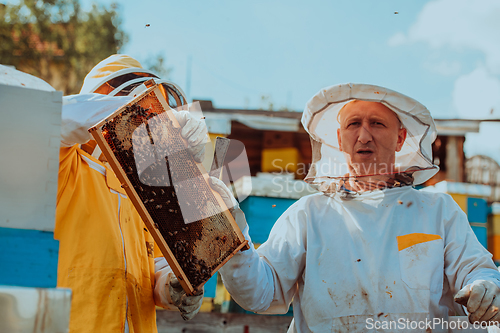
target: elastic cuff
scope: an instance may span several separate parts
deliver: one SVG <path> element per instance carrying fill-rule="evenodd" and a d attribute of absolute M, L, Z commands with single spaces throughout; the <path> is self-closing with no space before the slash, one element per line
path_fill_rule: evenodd
<path fill-rule="evenodd" d="M 172 272 L 158 277 L 155 284 L 154 297 L 155 295 L 155 301 L 156 305 L 171 311 L 178 311 L 178 309 L 173 303 L 170 293 L 170 287 L 169 289 L 171 279 L 175 276 Z"/>

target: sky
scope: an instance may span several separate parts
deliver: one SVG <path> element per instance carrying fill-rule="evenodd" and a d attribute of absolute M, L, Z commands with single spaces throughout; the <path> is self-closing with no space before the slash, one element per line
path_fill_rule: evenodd
<path fill-rule="evenodd" d="M 210 99 L 216 108 L 267 108 L 271 101 L 275 110 L 286 108 L 296 111 L 302 111 L 307 101 L 322 88 L 341 83 L 367 83 L 383 86 L 415 98 L 427 107 L 435 118 L 500 118 L 500 0 L 443 0 L 421 1 L 381 0 L 280 1 L 274 0 L 233 1 L 229 0 L 181 1 L 159 0 L 121 0 L 118 9 L 122 22 L 122 29 L 129 35 L 129 41 L 120 52 L 128 54 L 142 62 L 161 54 L 166 60 L 166 66 L 172 69 L 170 79 L 181 86 L 190 99 Z M 500 123 L 483 123 L 479 134 L 468 134 L 465 146 L 466 155 L 484 154 L 493 157 L 500 163 Z M 91 1 L 81 0 L 84 9 L 89 9 L 93 2 L 108 6 L 114 1 L 108 0 Z"/>

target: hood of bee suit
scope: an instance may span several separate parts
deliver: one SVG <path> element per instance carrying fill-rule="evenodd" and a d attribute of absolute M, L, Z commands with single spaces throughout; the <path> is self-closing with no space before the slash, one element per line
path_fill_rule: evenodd
<path fill-rule="evenodd" d="M 90 93 L 94 93 L 104 84 L 114 79 L 124 75 L 134 73 L 140 76 L 144 76 L 142 82 L 152 77 L 157 78 L 159 77 L 151 71 L 144 69 L 138 61 L 127 55 L 119 54 L 115 54 L 103 60 L 99 63 L 89 72 L 85 78 L 81 89 L 80 94 Z M 117 88 L 117 86 L 112 88 Z"/>
<path fill-rule="evenodd" d="M 422 184 L 438 172 L 439 168 L 432 163 L 432 144 L 436 138 L 437 134 L 434 122 L 427 108 L 417 101 L 407 96 L 389 89 L 373 85 L 348 83 L 332 86 L 322 89 L 308 101 L 304 110 L 301 121 L 305 129 L 310 135 L 313 153 L 311 167 L 305 181 L 320 189 L 331 188 L 329 183 L 335 183 L 336 179 L 345 176 L 349 171 L 344 154 L 340 151 L 337 136 L 337 129 L 341 127 L 336 117 L 343 106 L 354 100 L 379 102 L 387 107 L 395 113 L 407 131 L 407 136 L 401 151 L 396 152 L 395 167 L 401 172 L 416 170 L 413 174 L 413 185 Z"/>
<path fill-rule="evenodd" d="M 67 96 L 63 110 L 63 122 L 62 133 L 63 145 L 70 146 L 76 143 L 83 144 L 92 139 L 87 130 L 122 105 L 127 103 L 130 99 L 148 88 L 143 83 L 151 79 L 160 85 L 162 93 L 170 106 L 175 109 L 187 103 L 185 95 L 179 86 L 172 82 L 161 79 L 153 72 L 143 68 L 137 60 L 127 55 L 115 54 L 101 61 L 89 72 L 85 78 L 79 95 Z M 99 154 L 98 148 L 94 153 Z"/>

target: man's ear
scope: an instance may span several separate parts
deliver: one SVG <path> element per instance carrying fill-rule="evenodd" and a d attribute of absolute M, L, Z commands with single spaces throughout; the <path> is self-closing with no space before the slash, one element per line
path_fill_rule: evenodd
<path fill-rule="evenodd" d="M 340 151 L 342 151 L 341 144 L 341 140 L 340 129 L 341 128 L 337 129 L 337 136 L 339 148 Z"/>
<path fill-rule="evenodd" d="M 407 133 L 406 127 L 405 129 L 404 127 L 398 130 L 398 138 L 396 152 L 398 152 L 401 150 L 404 143 L 406 139 Z"/>

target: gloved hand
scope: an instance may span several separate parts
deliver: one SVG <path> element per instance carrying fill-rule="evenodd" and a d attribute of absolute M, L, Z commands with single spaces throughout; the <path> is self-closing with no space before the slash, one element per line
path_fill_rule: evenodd
<path fill-rule="evenodd" d="M 477 322 L 500 321 L 500 288 L 493 282 L 485 280 L 477 280 L 461 289 L 454 297 L 455 302 L 460 304 L 466 306 L 467 310 L 469 313 L 469 321 L 472 323 Z"/>
<path fill-rule="evenodd" d="M 200 163 L 203 161 L 205 152 L 205 145 L 207 142 L 207 128 L 204 122 L 195 118 L 191 112 L 185 111 L 172 112 L 181 127 L 181 136 L 186 139 L 190 147 L 188 149 L 193 156 L 196 162 Z"/>
<path fill-rule="evenodd" d="M 188 320 L 192 319 L 199 311 L 202 304 L 204 292 L 204 288 L 196 294 L 192 296 L 187 296 L 180 283 L 176 277 L 174 277 L 170 280 L 169 287 L 169 291 L 172 302 L 179 310 L 183 319 Z"/>
<path fill-rule="evenodd" d="M 202 304 L 204 290 L 202 289 L 197 295 L 187 296 L 164 257 L 158 257 L 154 259 L 155 263 L 155 281 L 154 294 L 155 304 L 166 309 L 171 310 L 179 309 L 184 320 L 188 320 L 193 318 L 199 310 Z"/>
<path fill-rule="evenodd" d="M 243 232 L 244 228 L 246 227 L 247 223 L 245 216 L 243 212 L 239 207 L 238 203 L 234 197 L 231 191 L 224 183 L 224 182 L 219 179 L 214 177 L 209 177 L 209 184 L 213 190 L 219 193 L 225 204 L 228 207 L 229 211 L 232 215 L 241 231 Z"/>

